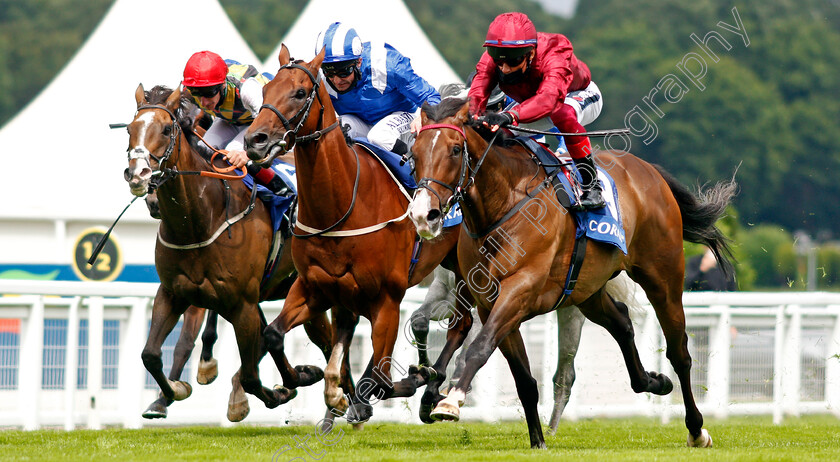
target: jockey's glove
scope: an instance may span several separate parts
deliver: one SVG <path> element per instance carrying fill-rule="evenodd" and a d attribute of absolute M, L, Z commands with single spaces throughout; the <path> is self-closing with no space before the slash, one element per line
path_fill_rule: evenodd
<path fill-rule="evenodd" d="M 514 117 L 512 113 L 508 112 L 501 112 L 497 113 L 487 113 L 484 117 L 484 122 L 485 122 L 492 127 L 497 125 L 500 127 L 504 127 L 509 126 L 514 124 Z"/>

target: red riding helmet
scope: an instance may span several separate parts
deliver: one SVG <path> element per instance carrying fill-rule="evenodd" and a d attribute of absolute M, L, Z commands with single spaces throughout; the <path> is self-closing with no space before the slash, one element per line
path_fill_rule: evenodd
<path fill-rule="evenodd" d="M 509 13 L 504 13 L 496 17 L 490 25 L 485 40 L 484 47 L 515 48 L 535 47 L 537 43 L 537 32 L 533 23 L 525 14 L 517 12 L 511 12 Z"/>
<path fill-rule="evenodd" d="M 228 68 L 224 61 L 218 54 L 208 51 L 200 51 L 191 56 L 186 65 L 183 74 L 184 79 L 183 84 L 188 87 L 207 87 L 222 84 L 226 79 Z"/>

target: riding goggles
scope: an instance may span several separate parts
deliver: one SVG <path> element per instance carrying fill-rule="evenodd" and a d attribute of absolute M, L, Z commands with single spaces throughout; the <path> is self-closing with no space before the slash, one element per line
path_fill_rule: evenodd
<path fill-rule="evenodd" d="M 195 97 L 202 97 L 209 98 L 213 97 L 218 94 L 221 90 L 221 85 L 216 85 L 208 87 L 187 87 L 191 94 Z"/>
<path fill-rule="evenodd" d="M 352 74 L 355 71 L 356 67 L 355 65 L 351 65 L 341 68 L 335 68 L 323 66 L 323 70 L 324 74 L 327 78 L 335 78 L 333 77 L 345 78 Z"/>
<path fill-rule="evenodd" d="M 493 60 L 497 67 L 502 67 L 505 63 L 510 67 L 518 67 L 529 55 L 533 48 L 534 47 L 513 48 L 491 47 L 486 47 L 487 52 Z"/>

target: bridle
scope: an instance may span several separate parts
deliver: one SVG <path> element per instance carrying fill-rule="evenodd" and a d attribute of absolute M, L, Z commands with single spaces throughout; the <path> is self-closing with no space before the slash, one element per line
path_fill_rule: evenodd
<path fill-rule="evenodd" d="M 264 103 L 259 110 L 268 109 L 274 113 L 281 121 L 286 131 L 281 138 L 270 146 L 268 152 L 271 152 L 275 146 L 279 147 L 285 153 L 293 149 L 297 143 L 303 143 L 320 139 L 324 134 L 334 129 L 338 126 L 338 120 L 327 128 L 317 130 L 310 134 L 298 137 L 297 134 L 301 129 L 308 117 L 312 108 L 315 98 L 317 98 L 320 106 L 319 125 L 323 119 L 324 107 L 318 90 L 321 82 L 310 70 L 296 62 L 291 62 L 280 67 L 278 73 L 285 69 L 298 69 L 304 71 L 313 83 L 313 87 L 303 105 L 292 117 L 287 119 L 277 108 L 270 104 Z M 292 124 L 297 118 L 297 125 L 292 129 Z"/>
<path fill-rule="evenodd" d="M 454 186 L 440 181 L 434 178 L 426 177 L 419 180 L 417 184 L 418 190 L 422 188 L 428 190 L 437 197 L 439 202 L 442 206 L 441 212 L 444 217 L 455 203 L 460 203 L 464 201 L 466 191 L 474 184 L 477 173 L 484 161 L 499 133 L 497 130 L 484 152 L 479 159 L 474 168 L 469 164 L 469 153 L 467 145 L 467 137 L 462 127 L 450 124 L 431 124 L 422 127 L 418 132 L 418 135 L 426 130 L 443 128 L 455 130 L 462 136 L 464 140 L 462 145 L 463 149 L 461 156 L 461 164 L 458 179 L 458 183 Z M 439 193 L 429 186 L 431 182 L 443 187 L 452 192 L 451 196 L 445 202 L 441 197 Z"/>
<path fill-rule="evenodd" d="M 172 119 L 172 127 L 169 131 L 169 144 L 164 152 L 162 156 L 158 157 L 149 151 L 148 155 L 157 162 L 161 166 L 160 170 L 163 170 L 162 164 L 167 161 L 175 149 L 175 145 L 181 143 L 181 127 L 178 123 L 178 120 L 172 112 L 167 108 L 158 104 L 139 106 L 133 119 L 137 120 L 137 114 L 146 109 L 159 109 L 166 112 Z M 145 151 L 138 148 L 128 149 L 128 158 L 129 162 L 135 159 L 139 159 L 145 157 Z"/>
<path fill-rule="evenodd" d="M 182 130 L 174 113 L 162 105 L 146 105 L 138 107 L 137 111 L 157 109 L 165 111 L 172 118 L 172 127 L 170 131 L 170 141 L 162 156 L 158 157 L 149 151 L 137 148 L 127 150 L 129 162 L 134 159 L 141 159 L 147 156 L 153 158 L 158 164 L 157 176 L 151 179 L 147 190 L 147 194 L 152 192 L 170 179 L 180 175 L 209 176 L 222 179 L 225 189 L 225 211 L 226 219 L 209 239 L 196 243 L 183 245 L 170 243 L 164 240 L 158 230 L 158 239 L 162 245 L 173 249 L 184 250 L 206 247 L 216 240 L 225 230 L 251 213 L 255 207 L 257 188 L 253 186 L 249 205 L 238 214 L 231 218 L 229 209 L 230 199 L 230 187 L 224 175 L 220 176 L 216 174 L 204 175 L 211 172 L 197 171 L 180 171 L 175 167 L 171 168 L 164 166 L 171 156 L 177 145 L 179 151 Z"/>
<path fill-rule="evenodd" d="M 264 103 L 259 110 L 268 109 L 274 113 L 281 121 L 286 131 L 281 138 L 269 147 L 268 152 L 271 153 L 276 146 L 285 153 L 293 149 L 296 144 L 319 140 L 325 134 L 339 126 L 338 120 L 326 128 L 317 130 L 309 134 L 298 137 L 297 134 L 309 116 L 315 98 L 317 98 L 320 106 L 318 122 L 319 128 L 323 120 L 324 112 L 324 105 L 319 94 L 319 90 L 321 81 L 308 69 L 295 61 L 284 65 L 279 68 L 278 73 L 286 69 L 299 69 L 306 73 L 313 85 L 313 86 L 302 107 L 291 117 L 287 118 L 273 105 Z M 347 220 L 351 214 L 356 202 L 359 184 L 361 168 L 357 153 L 353 150 L 356 160 L 356 173 L 350 206 L 343 216 L 332 225 L 324 229 L 307 228 L 298 221 L 294 225 L 303 230 L 308 234 L 299 234 L 292 231 L 293 236 L 300 238 L 306 238 L 318 236 L 324 236 L 328 237 L 357 235 L 359 231 L 363 233 L 372 232 L 376 227 L 362 230 L 342 231 L 332 231 Z M 297 125 L 292 129 L 292 123 L 297 118 Z"/>

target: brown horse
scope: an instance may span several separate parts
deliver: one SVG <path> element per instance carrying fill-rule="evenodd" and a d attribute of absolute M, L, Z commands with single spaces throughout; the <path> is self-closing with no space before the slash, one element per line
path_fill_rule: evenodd
<path fill-rule="evenodd" d="M 469 115 L 467 102 L 449 100 L 436 107 L 424 106 L 423 126 L 413 147 L 419 185 L 409 213 L 422 237 L 435 238 L 440 217 L 449 202 L 460 201 L 464 215 L 464 228 L 470 237 L 459 240 L 458 253 L 462 274 L 473 274 L 469 285 L 477 302 L 483 326 L 467 352 L 466 366 L 456 387 L 436 407 L 431 417 L 446 420 L 459 420 L 459 408 L 475 375 L 498 346 L 510 365 L 525 413 L 532 448 L 546 447 L 537 411 L 538 393 L 518 327 L 522 322 L 540 314 L 577 305 L 587 318 L 607 329 L 620 345 L 634 391 L 667 394 L 674 388 L 670 379 L 659 373 L 645 371 L 640 361 L 626 305 L 608 295 L 604 289 L 606 282 L 623 270 L 644 289 L 657 315 L 667 343 L 667 355 L 679 379 L 685 406 L 689 446 L 712 446 L 692 394 L 689 375 L 691 360 L 687 347 L 682 296 L 684 264 L 683 239 L 708 245 L 725 268 L 730 268 L 728 244 L 714 223 L 724 212 L 736 188 L 734 182 L 720 184 L 698 198 L 659 167 L 653 166 L 626 152 L 599 152 L 598 163 L 607 166 L 616 183 L 628 254 L 613 246 L 589 241 L 575 287 L 567 298 L 564 293 L 576 243 L 574 218 L 559 203 L 544 174 L 521 146 L 505 147 L 490 143 L 468 124 Z M 510 213 L 518 208 L 529 213 Z"/>
<path fill-rule="evenodd" d="M 182 400 L 192 391 L 187 383 L 168 380 L 162 370 L 161 345 L 178 320 L 190 306 L 201 307 L 215 311 L 234 326 L 242 364 L 235 378 L 247 392 L 255 395 L 271 409 L 293 398 L 297 391 L 277 387 L 270 389 L 262 386 L 258 373 L 258 362 L 266 353 L 262 337 L 266 322 L 258 304 L 262 300 L 282 298 L 288 292 L 294 271 L 289 245 L 284 245 L 271 278 L 263 282 L 266 263 L 271 249 L 273 232 L 267 207 L 255 198 L 243 182 L 212 177 L 210 162 L 201 153 L 203 148 L 192 131 L 196 106 L 179 90 L 156 87 L 146 94 L 141 84 L 134 93 L 138 108 L 133 121 L 128 126 L 129 139 L 128 162 L 125 177 L 133 194 L 141 196 L 147 193 L 154 177 L 161 219 L 155 253 L 155 264 L 161 283 L 154 301 L 151 325 L 142 357 L 145 366 L 155 379 L 167 400 Z M 308 335 L 328 359 L 330 353 L 330 324 L 325 314 L 321 313 L 305 326 Z M 314 382 L 321 378 L 317 372 L 308 375 Z M 229 415 L 242 413 L 237 409 L 229 409 Z"/>
<path fill-rule="evenodd" d="M 293 147 L 297 170 L 299 201 L 295 238 L 292 242 L 292 255 L 299 274 L 288 295 L 282 312 L 265 330 L 265 340 L 283 378 L 284 386 L 291 388 L 301 385 L 299 375 L 289 364 L 283 352 L 283 336 L 292 328 L 320 314 L 333 305 L 341 308 L 333 318 L 338 333 L 333 339 L 333 356 L 325 372 L 325 400 L 329 406 L 342 410 L 353 405 L 349 420 L 365 421 L 371 417 L 372 409 L 368 403 L 371 396 L 381 399 L 410 396 L 435 373 L 424 368 L 409 370 L 409 377 L 397 383 L 391 381 L 391 357 L 399 329 L 399 306 L 407 287 L 417 284 L 453 251 L 459 232 L 456 228 L 444 230 L 440 238 L 422 245 L 415 268 L 410 271 L 416 232 L 410 220 L 405 219 L 410 197 L 393 179 L 381 163 L 358 146 L 350 147 L 338 125 L 338 119 L 326 89 L 318 75 L 324 55 L 323 51 L 310 62 L 290 62 L 289 50 L 283 46 L 279 55 L 280 68 L 275 78 L 264 87 L 264 106 L 244 137 L 249 157 L 260 164 Z M 372 327 L 373 356 L 349 404 L 335 385 L 340 373 L 334 364 L 347 352 L 358 315 L 369 319 Z M 437 387 L 442 380 L 445 366 L 464 337 L 471 321 L 466 307 L 462 306 L 457 328 L 449 331 L 450 340 L 434 367 L 437 383 L 427 385 Z"/>
<path fill-rule="evenodd" d="M 199 307 L 191 306 L 184 313 L 182 328 L 173 352 L 173 360 L 168 379 L 172 381 L 178 381 L 193 350 L 207 310 Z M 212 355 L 212 350 L 217 338 L 217 324 L 218 314 L 214 311 L 210 311 L 207 315 L 207 320 L 202 336 L 202 349 L 197 374 L 197 382 L 203 385 L 212 383 L 218 377 L 218 366 L 217 361 Z M 161 393 L 159 397 L 147 407 L 142 416 L 148 419 L 166 418 L 168 413 L 168 407 L 173 401 L 168 399 Z M 244 391 L 238 381 L 234 380 L 231 396 L 231 402 L 245 402 L 245 407 L 236 407 L 237 413 L 227 415 L 233 421 L 241 421 L 248 414 L 247 400 L 244 396 Z M 144 198 L 151 217 L 157 219 L 161 218 L 156 192 L 150 191 Z"/>

